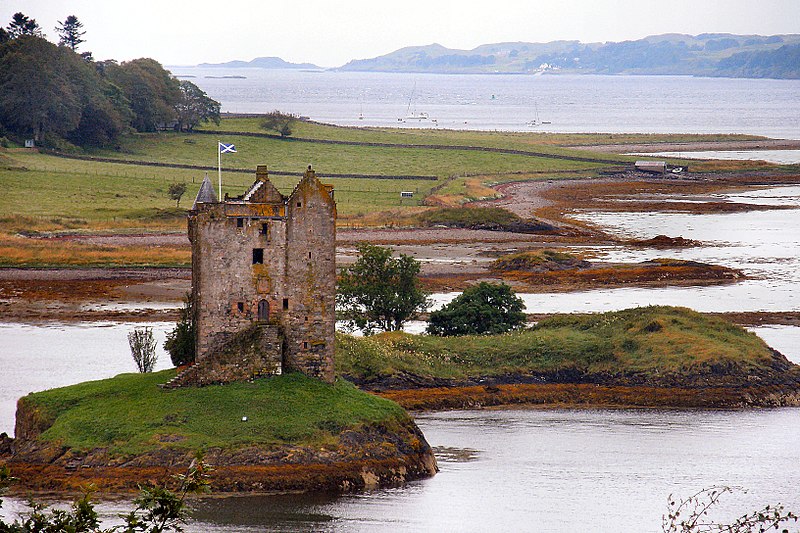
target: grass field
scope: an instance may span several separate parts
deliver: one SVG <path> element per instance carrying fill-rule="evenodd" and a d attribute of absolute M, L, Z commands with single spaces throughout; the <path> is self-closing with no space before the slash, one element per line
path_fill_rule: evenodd
<path fill-rule="evenodd" d="M 27 395 L 23 400 L 29 409 L 35 409 L 46 424 L 53 424 L 42 435 L 43 439 L 77 449 L 109 447 L 112 453 L 127 454 L 139 453 L 161 446 L 192 450 L 214 447 L 233 448 L 248 445 L 295 444 L 323 444 L 341 429 L 367 423 L 404 420 L 408 417 L 398 404 L 358 390 L 347 381 L 339 380 L 333 386 L 299 374 L 289 374 L 251 382 L 164 391 L 156 386 L 171 379 L 175 370 L 148 374 L 123 374 L 110 379 L 89 382 Z"/>
<path fill-rule="evenodd" d="M 394 333 L 358 338 L 341 335 L 337 338 L 337 372 L 366 379 L 404 373 L 426 377 L 456 379 L 513 373 L 548 372 L 573 369 L 583 372 L 637 373 L 656 376 L 672 373 L 689 375 L 705 371 L 717 366 L 746 373 L 758 369 L 769 369 L 773 357 L 769 347 L 756 335 L 723 320 L 702 315 L 688 309 L 655 306 L 593 315 L 556 317 L 544 320 L 531 329 L 494 336 L 435 337 Z"/>
<path fill-rule="evenodd" d="M 258 164 L 266 164 L 271 170 L 297 174 L 293 176 L 272 175 L 272 179 L 281 192 L 289 193 L 308 163 L 313 165 L 322 179 L 335 185 L 340 215 L 347 216 L 415 206 L 436 187 L 439 193 L 463 200 L 490 194 L 484 184 L 521 179 L 547 179 L 591 175 L 605 164 L 512 154 L 466 150 L 445 150 L 391 146 L 341 145 L 229 134 L 222 141 L 236 143 L 238 153 L 223 155 L 222 166 L 253 171 Z M 206 171 L 67 159 L 25 150 L 0 150 L 0 185 L 5 193 L 0 198 L 1 216 L 20 215 L 31 217 L 72 219 L 74 224 L 131 227 L 135 222 L 151 228 L 160 222 L 163 227 L 178 228 L 181 224 L 167 211 L 174 205 L 165 192 L 171 182 L 184 182 L 189 186 L 181 205 L 188 208 Z M 551 135 L 547 134 L 388 129 L 363 129 L 299 122 L 294 136 L 313 139 L 404 144 L 461 145 L 533 151 L 548 154 L 615 159 L 620 156 L 593 154 L 560 147 L 558 143 L 661 141 L 699 138 L 695 136 L 654 135 Z M 162 133 L 124 136 L 118 151 L 102 150 L 88 154 L 106 158 L 211 167 L 209 174 L 215 179 L 217 135 Z M 254 180 L 253 174 L 223 173 L 223 191 L 238 196 Z M 219 126 L 220 130 L 263 133 L 256 118 L 226 118 Z M 433 176 L 436 180 L 403 180 L 332 178 L 325 174 L 410 175 Z M 414 191 L 414 199 L 400 200 L 400 191 Z"/>

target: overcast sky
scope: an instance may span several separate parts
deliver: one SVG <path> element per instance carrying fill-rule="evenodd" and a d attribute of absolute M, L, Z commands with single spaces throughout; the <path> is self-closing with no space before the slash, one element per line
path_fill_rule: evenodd
<path fill-rule="evenodd" d="M 352 59 L 375 57 L 405 46 L 438 43 L 451 48 L 470 49 L 481 44 L 506 41 L 546 42 L 553 40 L 578 40 L 586 42 L 631 40 L 654 34 L 723 32 L 762 35 L 800 33 L 800 0 L 508 0 L 460 1 L 414 0 L 395 2 L 376 0 L 215 0 L 138 0 L 134 2 L 107 0 L 0 0 L 0 22 L 4 27 L 18 10 L 37 20 L 51 40 L 56 41 L 54 26 L 74 13 L 84 24 L 86 42 L 80 50 L 93 52 L 95 58 L 125 60 L 149 56 L 166 65 L 189 65 L 275 55 L 291 62 L 308 62 L 327 67 L 339 66 Z"/>

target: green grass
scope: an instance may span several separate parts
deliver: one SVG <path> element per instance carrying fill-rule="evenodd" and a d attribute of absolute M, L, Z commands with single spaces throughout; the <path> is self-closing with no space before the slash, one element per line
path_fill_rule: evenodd
<path fill-rule="evenodd" d="M 407 128 L 367 128 L 345 127 L 309 122 L 299 122 L 295 124 L 293 136 L 305 138 L 334 138 L 348 141 L 416 144 L 437 144 L 482 146 L 508 148 L 527 150 L 543 148 L 549 145 L 554 153 L 558 153 L 558 146 L 576 146 L 592 144 L 620 144 L 666 142 L 745 140 L 764 138 L 754 136 L 731 134 L 631 134 L 506 132 Z M 259 127 L 261 119 L 256 117 L 230 117 L 222 120 L 221 125 L 207 124 L 200 128 L 209 130 L 269 133 Z"/>
<path fill-rule="evenodd" d="M 313 165 L 322 179 L 334 185 L 340 216 L 359 215 L 414 207 L 437 186 L 440 194 L 474 196 L 469 190 L 481 187 L 472 181 L 498 183 L 511 180 L 565 178 L 592 175 L 604 164 L 478 151 L 417 148 L 334 145 L 283 139 L 247 137 L 230 134 L 221 139 L 236 144 L 238 153 L 223 155 L 222 166 L 253 171 L 253 175 L 229 172 L 223 174 L 223 192 L 238 196 L 253 182 L 256 165 L 265 164 L 271 169 L 294 173 L 298 176 L 271 176 L 274 183 L 284 194 L 291 191 L 308 163 Z M 0 212 L 4 217 L 20 216 L 64 219 L 68 225 L 153 226 L 182 229 L 182 218 L 165 216 L 165 211 L 175 207 L 165 191 L 171 182 L 184 182 L 189 186 L 180 205 L 190 207 L 205 171 L 66 159 L 18 149 L 0 149 Z M 343 128 L 335 126 L 304 122 L 297 124 L 295 137 L 398 144 L 460 145 L 523 150 L 560 155 L 615 159 L 621 156 L 591 153 L 562 147 L 557 144 L 573 144 L 718 138 L 720 136 L 630 135 L 568 135 L 437 130 Z M 108 158 L 217 167 L 217 135 L 167 133 L 127 135 L 120 140 L 119 150 L 92 150 L 91 155 Z M 327 174 L 355 174 L 436 176 L 436 180 L 391 180 L 331 178 Z M 257 118 L 225 118 L 218 128 L 225 131 L 260 131 Z M 399 191 L 415 191 L 414 199 L 401 201 Z M 463 176 L 479 176 L 468 183 Z M 208 172 L 216 182 L 214 170 Z"/>
<path fill-rule="evenodd" d="M 247 445 L 293 444 L 298 445 L 324 442 L 342 428 L 371 423 L 403 420 L 407 415 L 397 404 L 360 391 L 342 379 L 331 385 L 295 373 L 244 383 L 164 391 L 156 386 L 173 377 L 175 370 L 148 374 L 124 374 L 111 378 L 30 394 L 22 399 L 28 407 L 37 409 L 41 419 L 53 424 L 39 438 L 77 449 L 108 447 L 115 454 L 134 454 L 160 447 L 174 447 L 196 451 L 211 447 L 234 448 Z"/>
<path fill-rule="evenodd" d="M 404 373 L 428 377 L 455 379 L 511 373 L 547 372 L 570 369 L 586 372 L 643 373 L 656 376 L 666 373 L 689 374 L 706 371 L 719 365 L 745 372 L 768 369 L 773 358 L 769 347 L 756 335 L 720 319 L 706 316 L 684 308 L 655 306 L 593 315 L 555 317 L 543 321 L 531 329 L 494 336 L 437 337 L 396 333 L 360 338 L 339 335 L 336 364 L 338 372 L 362 378 L 372 378 Z"/>
<path fill-rule="evenodd" d="M 523 220 L 517 215 L 504 209 L 491 207 L 485 208 L 471 208 L 462 207 L 458 208 L 445 208 L 427 211 L 418 216 L 420 223 L 425 226 L 431 226 L 442 225 L 450 227 L 470 227 L 478 225 L 496 225 L 502 227 L 506 227 L 512 224 L 521 223 Z"/>

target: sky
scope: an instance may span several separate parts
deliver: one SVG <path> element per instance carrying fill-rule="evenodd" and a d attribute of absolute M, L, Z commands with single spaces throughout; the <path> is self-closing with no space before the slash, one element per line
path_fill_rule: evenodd
<path fill-rule="evenodd" d="M 97 60 L 114 59 L 122 61 L 149 56 L 168 66 L 182 65 L 276 56 L 292 62 L 309 62 L 325 67 L 341 66 L 349 60 L 376 57 L 403 47 L 438 43 L 450 48 L 471 49 L 482 44 L 511 41 L 542 42 L 565 40 L 596 42 L 630 40 L 661 33 L 728 33 L 768 35 L 800 32 L 800 0 L 483 0 L 407 0 L 402 2 L 381 0 L 212 0 L 147 0 L 127 1 L 97 0 L 0 0 L 0 25 L 6 26 L 14 13 L 20 11 L 39 22 L 49 40 L 58 41 L 53 27 L 70 15 L 77 15 L 87 33 L 80 51 L 91 51 Z"/>

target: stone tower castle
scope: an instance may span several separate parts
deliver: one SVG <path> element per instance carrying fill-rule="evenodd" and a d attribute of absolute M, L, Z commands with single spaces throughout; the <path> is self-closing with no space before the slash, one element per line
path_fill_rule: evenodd
<path fill-rule="evenodd" d="M 192 248 L 192 296 L 196 336 L 196 364 L 174 379 L 168 386 L 199 385 L 251 379 L 259 375 L 279 374 L 285 370 L 296 370 L 329 382 L 334 381 L 335 274 L 335 226 L 336 210 L 333 187 L 320 183 L 310 166 L 291 194 L 285 197 L 271 183 L 265 166 L 258 166 L 254 183 L 242 196 L 218 200 L 209 179 L 204 180 L 189 216 L 189 236 Z"/>

